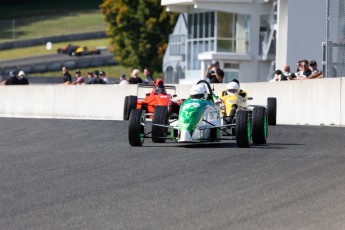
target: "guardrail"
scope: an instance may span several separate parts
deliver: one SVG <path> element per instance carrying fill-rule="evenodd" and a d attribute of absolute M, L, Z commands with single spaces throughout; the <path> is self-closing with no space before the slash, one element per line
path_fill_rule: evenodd
<path fill-rule="evenodd" d="M 0 117 L 50 118 L 88 119 L 111 120 L 121 120 L 123 115 L 123 109 L 124 97 L 127 95 L 136 95 L 137 90 L 136 85 L 129 85 L 125 86 L 115 85 L 30 85 L 26 86 L 0 86 Z M 277 124 L 300 125 L 312 125 L 345 126 L 345 84 L 342 78 L 333 78 L 331 79 L 300 80 L 269 83 L 265 82 L 261 83 L 242 83 L 240 87 L 247 91 L 249 96 L 254 98 L 249 104 L 266 105 L 267 97 L 276 97 L 278 102 L 277 109 Z M 188 97 L 190 85 L 176 85 L 176 92 L 179 98 L 184 98 Z M 221 90 L 225 89 L 226 84 L 214 84 L 216 94 L 219 94 Z M 25 101 L 20 99 L 25 97 Z"/>
<path fill-rule="evenodd" d="M 70 69 L 85 68 L 89 67 L 106 66 L 113 65 L 117 64 L 112 54 L 107 55 L 93 55 L 70 59 L 68 55 L 64 55 L 65 59 L 40 62 L 34 61 L 28 64 L 24 64 L 8 65 L 0 67 L 0 78 L 2 79 L 6 78 L 11 70 L 18 70 L 16 71 L 23 70 L 26 74 L 33 73 L 41 73 L 49 71 L 56 71 L 61 70 L 62 66 L 66 66 Z"/>

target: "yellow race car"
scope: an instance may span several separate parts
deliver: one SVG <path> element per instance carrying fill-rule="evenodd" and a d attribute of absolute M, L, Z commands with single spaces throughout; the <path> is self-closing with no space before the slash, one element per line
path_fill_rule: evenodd
<path fill-rule="evenodd" d="M 219 97 L 222 101 L 222 105 L 221 110 L 223 117 L 224 122 L 228 124 L 232 124 L 232 123 L 236 122 L 236 112 L 240 109 L 248 110 L 251 116 L 255 107 L 264 107 L 267 115 L 266 122 L 269 125 L 276 125 L 277 98 L 271 97 L 267 98 L 267 106 L 263 106 L 249 105 L 247 104 L 248 100 L 252 100 L 253 98 L 247 96 L 247 92 L 239 88 L 239 84 L 236 82 L 230 82 L 227 86 L 227 90 L 222 91 Z"/>
<path fill-rule="evenodd" d="M 101 52 L 101 50 L 97 49 L 91 49 L 87 47 L 79 47 L 79 48 L 75 50 L 75 51 L 71 53 L 71 55 L 76 56 L 92 55 L 96 54 L 100 54 Z"/>
<path fill-rule="evenodd" d="M 223 125 L 229 126 L 229 131 L 223 129 L 223 136 L 230 136 L 237 135 L 238 130 L 236 130 L 235 124 L 243 122 L 248 122 L 252 125 L 247 125 L 248 129 L 247 132 L 252 134 L 252 140 L 254 144 L 265 144 L 268 132 L 268 125 L 276 125 L 276 98 L 268 98 L 268 102 L 267 106 L 252 105 L 248 105 L 247 101 L 253 98 L 247 97 L 247 93 L 243 90 L 240 90 L 238 82 L 230 82 L 227 86 L 227 90 L 222 91 L 219 97 L 222 101 L 221 112 Z M 248 119 L 244 120 L 238 117 L 238 113 L 245 110 L 248 115 Z"/>

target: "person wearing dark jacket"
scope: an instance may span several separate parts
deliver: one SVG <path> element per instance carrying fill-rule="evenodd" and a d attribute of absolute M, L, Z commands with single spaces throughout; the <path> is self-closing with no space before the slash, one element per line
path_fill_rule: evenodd
<path fill-rule="evenodd" d="M 99 77 L 99 71 L 97 70 L 95 70 L 93 74 L 94 77 L 91 77 L 86 84 L 107 84 L 103 79 Z"/>
<path fill-rule="evenodd" d="M 71 75 L 68 71 L 67 67 L 63 66 L 62 68 L 63 76 L 63 83 L 61 84 L 70 84 L 72 83 L 72 79 Z"/>
<path fill-rule="evenodd" d="M 17 77 L 17 72 L 15 71 L 10 71 L 10 75 L 8 79 L 7 77 L 7 81 L 6 79 L 4 83 L 6 85 L 18 85 L 19 83 L 19 79 Z"/>

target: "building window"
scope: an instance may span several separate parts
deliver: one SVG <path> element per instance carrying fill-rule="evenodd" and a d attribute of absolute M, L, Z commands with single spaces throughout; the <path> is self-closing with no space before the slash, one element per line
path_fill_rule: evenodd
<path fill-rule="evenodd" d="M 250 16 L 221 12 L 201 12 L 196 13 L 192 13 L 188 15 L 187 61 L 187 70 L 196 70 L 200 69 L 200 62 L 198 59 L 198 54 L 204 52 L 212 51 L 217 52 L 225 52 L 245 54 L 249 52 L 249 40 L 250 20 Z"/>
<path fill-rule="evenodd" d="M 244 15 L 232 14 L 222 12 L 218 12 L 217 17 L 217 52 L 229 52 L 245 54 L 248 53 L 248 49 L 249 25 L 249 16 Z"/>
<path fill-rule="evenodd" d="M 224 74 L 223 83 L 227 83 L 233 80 L 234 79 L 239 79 L 239 74 L 240 64 L 238 63 L 224 63 Z"/>

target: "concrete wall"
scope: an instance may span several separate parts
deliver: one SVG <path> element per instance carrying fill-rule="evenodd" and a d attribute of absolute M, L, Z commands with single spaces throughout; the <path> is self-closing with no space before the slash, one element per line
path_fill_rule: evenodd
<path fill-rule="evenodd" d="M 111 120 L 122 120 L 124 96 L 128 95 L 136 95 L 136 85 L 123 86 L 115 85 L 80 85 L 76 86 L 52 85 L 31 85 L 27 86 L 0 86 L 0 117 L 53 118 L 88 119 Z M 331 79 L 302 80 L 268 83 L 245 83 L 241 84 L 241 88 L 247 91 L 249 96 L 255 98 L 249 104 L 266 105 L 267 97 L 277 97 L 278 104 L 277 111 L 277 124 L 322 125 L 328 125 L 345 126 L 345 98 L 344 94 L 345 88 L 344 78 L 333 78 Z M 177 92 L 178 98 L 186 98 L 190 89 L 190 85 L 177 85 Z M 225 89 L 226 84 L 213 85 L 217 94 L 223 89 Z"/>

